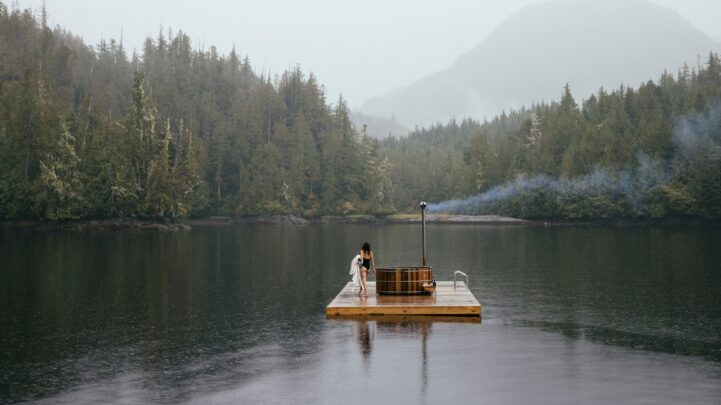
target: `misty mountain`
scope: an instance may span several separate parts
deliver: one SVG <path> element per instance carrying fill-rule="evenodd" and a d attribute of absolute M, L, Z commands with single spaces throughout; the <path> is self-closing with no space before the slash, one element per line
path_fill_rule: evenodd
<path fill-rule="evenodd" d="M 694 68 L 700 59 L 705 60 L 711 50 L 721 49 L 719 43 L 705 35 L 673 11 L 641 0 L 558 0 L 527 7 L 512 16 L 494 30 L 477 46 L 458 58 L 453 65 L 381 97 L 368 100 L 361 109 L 364 114 L 395 116 L 403 125 L 427 124 L 455 117 L 489 118 L 505 110 L 559 98 L 566 83 L 570 84 L 574 94 L 585 99 L 601 87 L 616 88 L 622 84 L 635 86 L 644 81 L 657 78 L 658 73 L 666 70 L 675 71 L 686 62 Z"/>
<path fill-rule="evenodd" d="M 408 127 L 401 125 L 395 116 L 390 117 L 367 115 L 351 109 L 350 114 L 350 118 L 357 130 L 363 133 L 364 129 L 366 134 L 372 138 L 383 139 L 391 137 L 403 137 L 408 135 L 410 131 Z"/>

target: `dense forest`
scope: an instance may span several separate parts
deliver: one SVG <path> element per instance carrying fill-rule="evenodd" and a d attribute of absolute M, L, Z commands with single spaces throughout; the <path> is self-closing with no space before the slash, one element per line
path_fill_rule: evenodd
<path fill-rule="evenodd" d="M 416 129 L 404 138 L 373 139 L 351 123 L 349 109 L 342 97 L 330 104 L 316 78 L 296 68 L 274 76 L 255 72 L 248 57 L 242 57 L 235 50 L 220 56 L 215 48 L 194 50 L 186 33 L 161 30 L 157 37 L 147 39 L 141 52 L 128 53 L 122 44 L 110 39 L 92 47 L 61 28 L 49 28 L 45 11 L 39 15 L 0 4 L 0 220 L 55 220 L 127 217 L 154 219 L 217 215 L 295 214 L 310 217 L 331 214 L 385 214 L 414 209 L 419 200 L 447 202 L 431 205 L 433 210 L 471 213 L 494 213 L 529 218 L 583 220 L 613 218 L 721 218 L 721 73 L 720 57 L 712 52 L 699 67 L 684 67 L 675 75 L 665 72 L 657 83 L 650 81 L 635 89 L 626 86 L 610 92 L 603 90 L 578 104 L 567 85 L 559 102 L 531 106 L 482 123 L 467 119 Z"/>
<path fill-rule="evenodd" d="M 717 54 L 710 53 L 703 64 L 691 69 L 685 64 L 675 76 L 665 71 L 658 82 L 648 81 L 636 89 L 623 86 L 611 92 L 602 89 L 578 105 L 567 84 L 559 102 L 540 105 L 503 115 L 483 124 L 466 120 L 414 131 L 406 139 L 385 141 L 383 145 L 395 165 L 390 179 L 396 184 L 396 205 L 401 208 L 411 207 L 419 195 L 427 195 L 431 201 L 452 200 L 430 206 L 433 210 L 472 214 L 499 214 L 536 219 L 588 220 L 625 218 L 632 219 L 678 218 L 721 219 L 721 60 Z"/>
<path fill-rule="evenodd" d="M 111 40 L 92 47 L 60 28 L 49 29 L 45 11 L 38 17 L 28 10 L 11 9 L 0 2 L 0 219 L 57 219 L 124 217 L 177 218 L 217 214 L 240 215 L 291 213 L 308 216 L 357 212 L 385 213 L 393 211 L 386 160 L 381 155 L 376 141 L 358 135 L 350 122 L 348 107 L 342 98 L 330 106 L 316 78 L 297 68 L 274 77 L 255 74 L 247 57 L 243 58 L 234 50 L 227 56 L 220 56 L 216 49 L 192 50 L 190 38 L 185 33 L 160 32 L 157 38 L 146 40 L 141 54 L 128 55 L 122 44 Z"/>

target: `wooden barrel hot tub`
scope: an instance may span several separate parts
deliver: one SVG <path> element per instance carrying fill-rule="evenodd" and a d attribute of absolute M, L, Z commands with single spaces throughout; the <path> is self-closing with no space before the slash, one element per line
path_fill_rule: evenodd
<path fill-rule="evenodd" d="M 422 284 L 433 281 L 432 268 L 427 266 L 406 266 L 404 267 L 382 268 L 376 268 L 376 293 L 383 295 L 403 295 L 426 294 Z"/>

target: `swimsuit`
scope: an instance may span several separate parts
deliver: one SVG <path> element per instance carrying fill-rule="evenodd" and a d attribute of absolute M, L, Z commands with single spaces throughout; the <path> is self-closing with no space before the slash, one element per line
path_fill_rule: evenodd
<path fill-rule="evenodd" d="M 363 262 L 361 266 L 366 268 L 368 271 L 370 268 L 370 260 L 368 259 L 363 259 Z"/>

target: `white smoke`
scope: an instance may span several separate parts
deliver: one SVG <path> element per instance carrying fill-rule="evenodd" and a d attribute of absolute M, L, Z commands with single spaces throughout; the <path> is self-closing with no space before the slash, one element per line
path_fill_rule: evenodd
<path fill-rule="evenodd" d="M 674 132 L 673 139 L 679 153 L 684 158 L 690 160 L 703 156 L 712 159 L 717 159 L 721 158 L 721 103 L 715 103 L 708 111 L 700 113 L 688 115 L 677 121 Z"/>
<path fill-rule="evenodd" d="M 596 167 L 588 174 L 574 178 L 562 177 L 558 178 L 545 175 L 528 176 L 522 175 L 513 180 L 476 195 L 462 199 L 433 203 L 428 206 L 429 212 L 440 212 L 466 214 L 481 214 L 494 213 L 500 204 L 523 195 L 542 192 L 555 197 L 555 201 L 561 205 L 567 200 L 600 196 L 608 196 L 625 199 L 635 209 L 657 189 L 669 183 L 674 177 L 674 168 L 679 158 L 689 161 L 703 157 L 710 159 L 721 159 L 721 103 L 716 103 L 708 111 L 688 115 L 677 120 L 674 131 L 673 140 L 676 150 L 676 159 L 664 160 L 653 159 L 642 153 L 638 154 L 634 166 L 620 171 L 607 168 Z"/>

